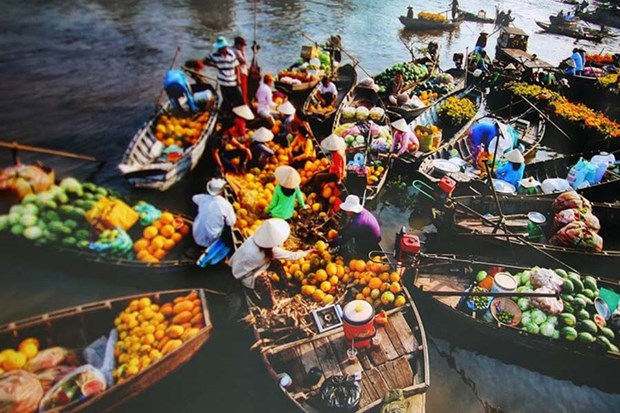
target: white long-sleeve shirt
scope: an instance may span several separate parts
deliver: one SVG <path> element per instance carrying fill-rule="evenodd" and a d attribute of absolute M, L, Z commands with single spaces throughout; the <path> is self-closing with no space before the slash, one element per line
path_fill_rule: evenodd
<path fill-rule="evenodd" d="M 268 114 L 274 104 L 272 99 L 273 97 L 273 93 L 270 87 L 266 83 L 261 82 L 259 88 L 258 88 L 255 96 L 258 104 L 257 113 L 263 112 Z"/>
<path fill-rule="evenodd" d="M 226 199 L 219 195 L 215 196 L 208 194 L 193 195 L 192 200 L 198 207 L 198 213 L 194 221 L 192 230 L 194 241 L 200 246 L 207 248 L 220 237 L 225 226 L 234 226 L 236 222 L 236 215 L 232 206 Z"/>
<path fill-rule="evenodd" d="M 251 235 L 232 256 L 230 260 L 230 264 L 233 275 L 236 279 L 240 279 L 243 285 L 249 288 L 254 288 L 255 280 L 256 276 L 266 270 L 270 266 L 270 261 L 263 252 L 256 244 Z M 280 247 L 273 247 L 273 258 L 292 261 L 305 257 L 309 251 L 304 251 L 292 252 Z"/>

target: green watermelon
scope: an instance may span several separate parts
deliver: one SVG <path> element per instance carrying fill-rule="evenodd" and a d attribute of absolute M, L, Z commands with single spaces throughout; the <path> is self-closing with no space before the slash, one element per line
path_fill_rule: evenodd
<path fill-rule="evenodd" d="M 567 313 L 563 313 L 559 315 L 562 325 L 566 326 L 573 327 L 577 324 L 577 320 L 576 318 L 573 314 Z"/>
<path fill-rule="evenodd" d="M 593 335 L 597 333 L 598 329 L 597 325 L 591 320 L 590 319 L 586 319 L 581 321 L 578 325 L 578 329 L 582 331 L 588 332 Z"/>
<path fill-rule="evenodd" d="M 579 332 L 578 335 L 579 340 L 584 343 L 591 344 L 595 342 L 595 338 L 590 333 L 586 332 Z"/>
<path fill-rule="evenodd" d="M 568 341 L 574 341 L 578 338 L 578 333 L 573 327 L 569 327 L 567 326 L 568 327 L 563 327 L 560 331 L 561 336 Z"/>

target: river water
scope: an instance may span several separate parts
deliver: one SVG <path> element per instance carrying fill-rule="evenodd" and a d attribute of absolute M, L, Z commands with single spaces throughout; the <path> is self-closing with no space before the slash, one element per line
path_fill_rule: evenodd
<path fill-rule="evenodd" d="M 479 31 L 493 27 L 465 22 L 454 32 L 417 35 L 402 31 L 397 18 L 411 4 L 415 10 L 445 11 L 448 1 L 388 1 L 266 0 L 255 3 L 249 0 L 173 0 L 162 2 L 131 0 L 3 0 L 0 7 L 0 138 L 92 155 L 106 163 L 70 162 L 44 159 L 49 165 L 111 187 L 136 199 L 144 199 L 175 210 L 193 213 L 189 197 L 203 188 L 205 164 L 183 182 L 164 194 L 129 190 L 116 167 L 131 136 L 153 112 L 164 74 L 180 46 L 178 62 L 206 55 L 217 35 L 254 37 L 254 19 L 256 15 L 256 40 L 261 46 L 259 59 L 264 71 L 276 72 L 298 58 L 301 45 L 308 44 L 302 33 L 323 42 L 330 34 L 341 34 L 345 48 L 360 60 L 362 68 L 372 75 L 395 63 L 410 58 L 403 42 L 422 48 L 432 39 L 441 43 L 442 67 L 450 67 L 452 54 L 473 47 Z M 240 298 L 234 294 L 224 298 L 212 295 L 210 303 L 215 328 L 212 338 L 192 361 L 119 409 L 122 413 L 143 410 L 166 412 L 222 411 L 231 412 L 287 412 L 293 409 L 272 384 L 257 353 L 248 351 L 253 342 L 251 329 L 239 323 L 242 307 Z M 620 397 L 546 377 L 456 348 L 443 340 L 430 339 L 432 385 L 428 393 L 428 412 L 541 412 L 620 411 Z M 231 278 L 224 268 L 207 271 L 189 270 L 181 274 L 164 275 L 111 273 L 98 268 L 22 259 L 0 252 L 2 267 L 0 278 L 0 323 L 64 307 L 144 291 L 205 286 L 227 292 L 231 287 Z M 513 11 L 517 24 L 531 34 L 529 50 L 554 64 L 570 54 L 575 43 L 570 38 L 536 33 L 535 20 L 546 20 L 548 15 L 569 7 L 553 0 L 461 1 L 461 7 L 469 11 L 484 9 L 493 16 L 495 5 Z M 384 228 L 387 249 L 395 231 L 410 220 L 410 211 L 382 204 L 378 213 Z M 590 51 L 617 50 L 617 43 L 598 45 L 578 41 Z M 5 150 L 0 156 L 3 165 L 11 160 Z M 487 50 L 493 50 L 496 36 L 492 36 Z"/>

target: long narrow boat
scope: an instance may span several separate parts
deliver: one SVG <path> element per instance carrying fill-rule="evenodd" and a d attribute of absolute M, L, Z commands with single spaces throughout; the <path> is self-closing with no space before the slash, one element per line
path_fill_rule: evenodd
<path fill-rule="evenodd" d="M 308 118 L 318 122 L 325 123 L 329 121 L 334 115 L 341 102 L 351 89 L 357 82 L 357 73 L 355 67 L 349 63 L 338 67 L 336 76 L 333 80 L 338 90 L 338 96 L 331 110 L 327 111 L 317 110 L 316 107 L 318 101 L 317 96 L 320 87 L 320 83 L 316 85 L 304 103 L 302 111 Z"/>
<path fill-rule="evenodd" d="M 462 136 L 464 132 L 468 130 L 478 116 L 479 117 L 484 109 L 484 97 L 482 92 L 473 86 L 471 86 L 449 95 L 445 96 L 415 118 L 408 125 L 413 132 L 417 126 L 423 126 L 434 125 L 443 130 L 442 139 L 444 142 L 448 143 Z M 470 119 L 462 125 L 455 129 L 448 127 L 444 123 L 440 118 L 438 112 L 442 105 L 451 97 L 470 99 L 474 103 L 476 110 L 476 114 Z M 428 151 L 419 151 L 414 154 L 406 152 L 398 158 L 399 161 L 409 165 L 417 163 L 422 159 L 432 153 L 433 149 Z"/>
<path fill-rule="evenodd" d="M 453 30 L 459 26 L 462 20 L 461 19 L 453 20 L 442 22 L 432 20 L 416 18 L 409 18 L 405 16 L 399 16 L 399 21 L 404 25 L 406 30 L 418 30 L 422 31 L 427 30 Z"/>
<path fill-rule="evenodd" d="M 173 303 L 174 298 L 188 296 L 193 290 L 172 290 L 130 296 L 81 305 L 76 307 L 60 310 L 0 326 L 0 349 L 17 348 L 20 342 L 29 338 L 36 339 L 41 345 L 41 350 L 57 346 L 72 350 L 82 350 L 102 336 L 107 337 L 111 329 L 118 328 L 120 324 L 114 321 L 125 310 L 135 304 L 138 312 L 138 301 L 147 299 L 158 308 L 165 303 Z M 192 332 L 193 336 L 181 339 L 182 343 L 176 348 L 154 360 L 135 374 L 122 373 L 122 380 L 115 379 L 114 384 L 101 393 L 93 395 L 81 402 L 76 401 L 63 407 L 53 409 L 54 412 L 105 412 L 112 411 L 123 403 L 141 393 L 191 359 L 210 337 L 212 326 L 204 289 L 194 290 L 195 298 L 200 301 L 196 314 L 201 314 L 202 322 L 191 325 L 201 326 Z M 163 322 L 171 324 L 170 317 L 164 316 Z M 124 339 L 123 335 L 119 335 L 119 344 Z"/>
<path fill-rule="evenodd" d="M 467 132 L 463 131 L 461 135 L 454 140 L 443 145 L 424 159 L 419 166 L 418 171 L 427 183 L 437 183 L 446 171 L 439 166 L 457 153 L 459 159 L 462 164 L 470 166 L 472 162 L 471 151 L 469 145 Z M 530 110 L 520 116 L 509 119 L 483 118 L 482 120 L 491 121 L 491 122 L 498 121 L 510 126 L 519 134 L 519 142 L 524 148 L 523 155 L 527 156 L 537 148 L 543 138 L 545 130 L 545 122 L 542 116 L 532 110 Z M 471 186 L 471 182 L 478 180 L 478 176 L 479 170 L 466 174 L 461 171 L 463 166 L 455 163 L 454 172 L 449 175 L 459 183 L 465 183 Z M 478 185 L 479 189 L 484 189 L 484 185 Z"/>
<path fill-rule="evenodd" d="M 588 40 L 596 42 L 601 42 L 605 36 L 605 33 L 601 33 L 600 31 L 586 28 L 570 26 L 557 25 L 544 22 L 536 21 L 536 24 L 546 32 L 551 33 L 563 35 L 574 38 L 584 40 Z"/>
<path fill-rule="evenodd" d="M 490 23 L 488 24 L 494 23 L 496 19 L 492 17 L 487 17 L 486 15 L 482 15 L 479 13 L 474 13 L 461 10 L 459 12 L 459 16 L 461 16 L 464 21 L 470 21 L 480 23 Z"/>
<path fill-rule="evenodd" d="M 435 104 L 436 100 L 435 100 L 425 105 L 417 108 L 413 108 L 389 105 L 387 107 L 388 111 L 398 114 L 408 123 L 412 122 L 415 118 Z M 452 70 L 448 70 L 446 73 L 454 74 L 455 81 L 452 90 L 443 94 L 439 99 L 457 94 L 465 88 L 465 72 L 462 70 L 458 71 Z M 415 86 L 406 92 L 410 97 L 416 96 Z M 433 79 L 429 79 L 424 82 L 429 82 Z M 423 82 L 417 84 L 422 85 L 425 83 Z"/>
<path fill-rule="evenodd" d="M 217 121 L 219 108 L 221 101 L 213 87 L 206 85 L 207 89 L 213 93 L 209 102 L 203 103 L 202 111 L 195 114 L 187 114 L 172 110 L 170 103 L 166 102 L 159 112 L 133 137 L 118 166 L 121 172 L 133 187 L 150 188 L 165 191 L 179 181 L 189 172 L 195 168 L 204 153 L 207 141 L 214 130 Z M 177 125 L 174 130 L 163 125 L 163 121 L 170 118 L 178 119 Z M 167 154 L 167 149 L 175 147 L 179 148 L 174 158 Z M 183 137 L 183 142 L 178 138 Z"/>
<path fill-rule="evenodd" d="M 558 265 L 556 261 L 536 251 L 519 237 L 507 236 L 503 229 L 490 224 L 489 221 L 496 222 L 499 216 L 497 204 L 492 196 L 468 196 L 452 198 L 454 207 L 448 210 L 444 220 L 436 223 L 455 236 L 446 237 L 444 233 L 439 237 L 446 243 L 445 248 L 438 243 L 433 246 L 446 252 L 451 247 L 446 244 L 452 243 L 461 251 L 467 253 L 475 253 L 475 251 L 466 251 L 471 247 L 480 249 L 482 244 L 500 255 L 514 254 L 514 258 L 520 262 L 533 264 L 532 260 L 550 265 Z M 620 229 L 620 207 L 614 204 L 592 203 L 592 212 L 600 222 L 601 228 L 599 235 L 603 238 L 604 249 L 600 252 L 574 247 L 552 245 L 544 241 L 527 242 L 531 245 L 582 272 L 616 279 L 620 277 L 613 269 L 620 265 L 620 245 L 618 236 Z M 545 240 L 553 236 L 552 227 L 554 216 L 552 209 L 553 199 L 547 198 L 512 196 L 499 196 L 498 201 L 506 221 L 507 230 L 512 233 L 521 234 L 527 241 L 528 213 L 534 211 L 543 214 L 546 219 L 546 225 L 542 227 Z M 475 238 L 476 242 L 464 242 Z M 470 211 L 475 211 L 478 215 Z"/>
<path fill-rule="evenodd" d="M 519 365 L 557 378 L 570 380 L 577 384 L 596 387 L 606 392 L 618 393 L 619 389 L 614 380 L 608 380 L 620 369 L 620 353 L 607 351 L 597 344 L 585 344 L 579 339 L 572 342 L 560 337 L 556 339 L 527 331 L 520 325 L 513 327 L 501 324 L 492 319 L 487 321 L 480 317 L 483 311 L 478 311 L 478 317 L 469 310 L 460 295 L 438 296 L 442 293 L 462 292 L 472 287 L 475 275 L 480 271 L 489 271 L 495 266 L 514 274 L 528 269 L 502 263 L 486 262 L 482 259 L 448 256 L 427 256 L 418 258 L 410 272 L 413 279 L 412 296 L 419 307 L 423 318 L 433 336 L 445 338 L 455 345 L 499 359 L 507 363 Z M 596 280 L 599 288 L 608 288 L 620 293 L 620 282 L 600 279 Z M 556 328 L 562 332 L 564 328 L 563 317 L 558 316 L 559 324 Z M 595 314 L 593 306 L 587 307 L 590 314 Z M 613 341 L 618 345 L 617 333 Z"/>
<path fill-rule="evenodd" d="M 351 161 L 356 153 L 363 153 L 365 158 L 365 166 L 376 164 L 382 167 L 382 173 L 371 182 L 367 181 L 366 175 L 357 176 L 353 173 L 349 172 L 345 181 L 345 185 L 350 193 L 356 194 L 367 201 L 375 199 L 379 194 L 386 180 L 390 167 L 390 158 L 388 158 L 387 153 L 375 153 L 371 151 L 368 137 L 365 137 L 366 144 L 361 147 L 351 148 L 347 149 L 347 161 Z M 385 107 L 377 92 L 373 89 L 358 84 L 344 97 L 335 115 L 332 132 L 335 132 L 342 124 L 349 123 L 346 118 L 343 118 L 343 113 L 346 107 L 365 107 L 368 109 L 375 107 L 381 108 L 383 112 L 381 117 L 373 121 L 377 125 L 388 128 L 390 136 L 393 136 L 393 131 L 390 120 L 386 114 Z M 352 123 L 360 122 L 353 117 L 350 121 Z"/>

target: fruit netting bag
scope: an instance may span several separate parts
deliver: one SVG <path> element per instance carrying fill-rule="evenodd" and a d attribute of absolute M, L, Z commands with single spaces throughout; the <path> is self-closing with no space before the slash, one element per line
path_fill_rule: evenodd
<path fill-rule="evenodd" d="M 593 231 L 589 229 L 585 223 L 580 221 L 575 221 L 561 228 L 549 241 L 552 245 L 576 247 L 595 251 L 599 252 L 603 250 L 603 238 Z"/>
<path fill-rule="evenodd" d="M 561 277 L 552 270 L 544 268 L 532 268 L 530 276 L 530 281 L 533 286 L 537 288 L 545 287 L 549 289 L 554 292 L 561 292 L 564 281 Z"/>
<path fill-rule="evenodd" d="M 575 208 L 566 209 L 556 213 L 554 217 L 553 230 L 556 231 L 563 227 L 572 222 L 579 221 L 584 222 L 589 229 L 597 233 L 601 229 L 600 223 L 597 217 L 590 212 L 583 212 Z"/>
<path fill-rule="evenodd" d="M 591 203 L 585 198 L 576 192 L 574 191 L 571 191 L 560 194 L 553 202 L 552 208 L 555 213 L 562 211 L 566 209 L 571 209 L 576 208 L 583 212 L 587 212 L 591 211 Z"/>
<path fill-rule="evenodd" d="M 549 315 L 557 315 L 563 312 L 564 308 L 563 302 L 559 299 L 554 297 L 533 297 L 529 299 L 532 306 L 541 310 L 545 313 Z M 555 291 L 547 287 L 541 287 L 534 290 L 535 293 L 544 294 L 554 293 Z"/>
<path fill-rule="evenodd" d="M 361 398 L 361 386 L 354 376 L 348 376 L 336 375 L 328 378 L 325 381 L 321 386 L 320 391 L 321 399 L 325 406 L 332 409 L 352 410 L 358 406 Z"/>
<path fill-rule="evenodd" d="M 43 389 L 39 381 L 34 375 L 23 370 L 16 370 L 2 374 L 0 378 L 0 413 L 28 413 L 35 412 L 43 395 Z"/>

